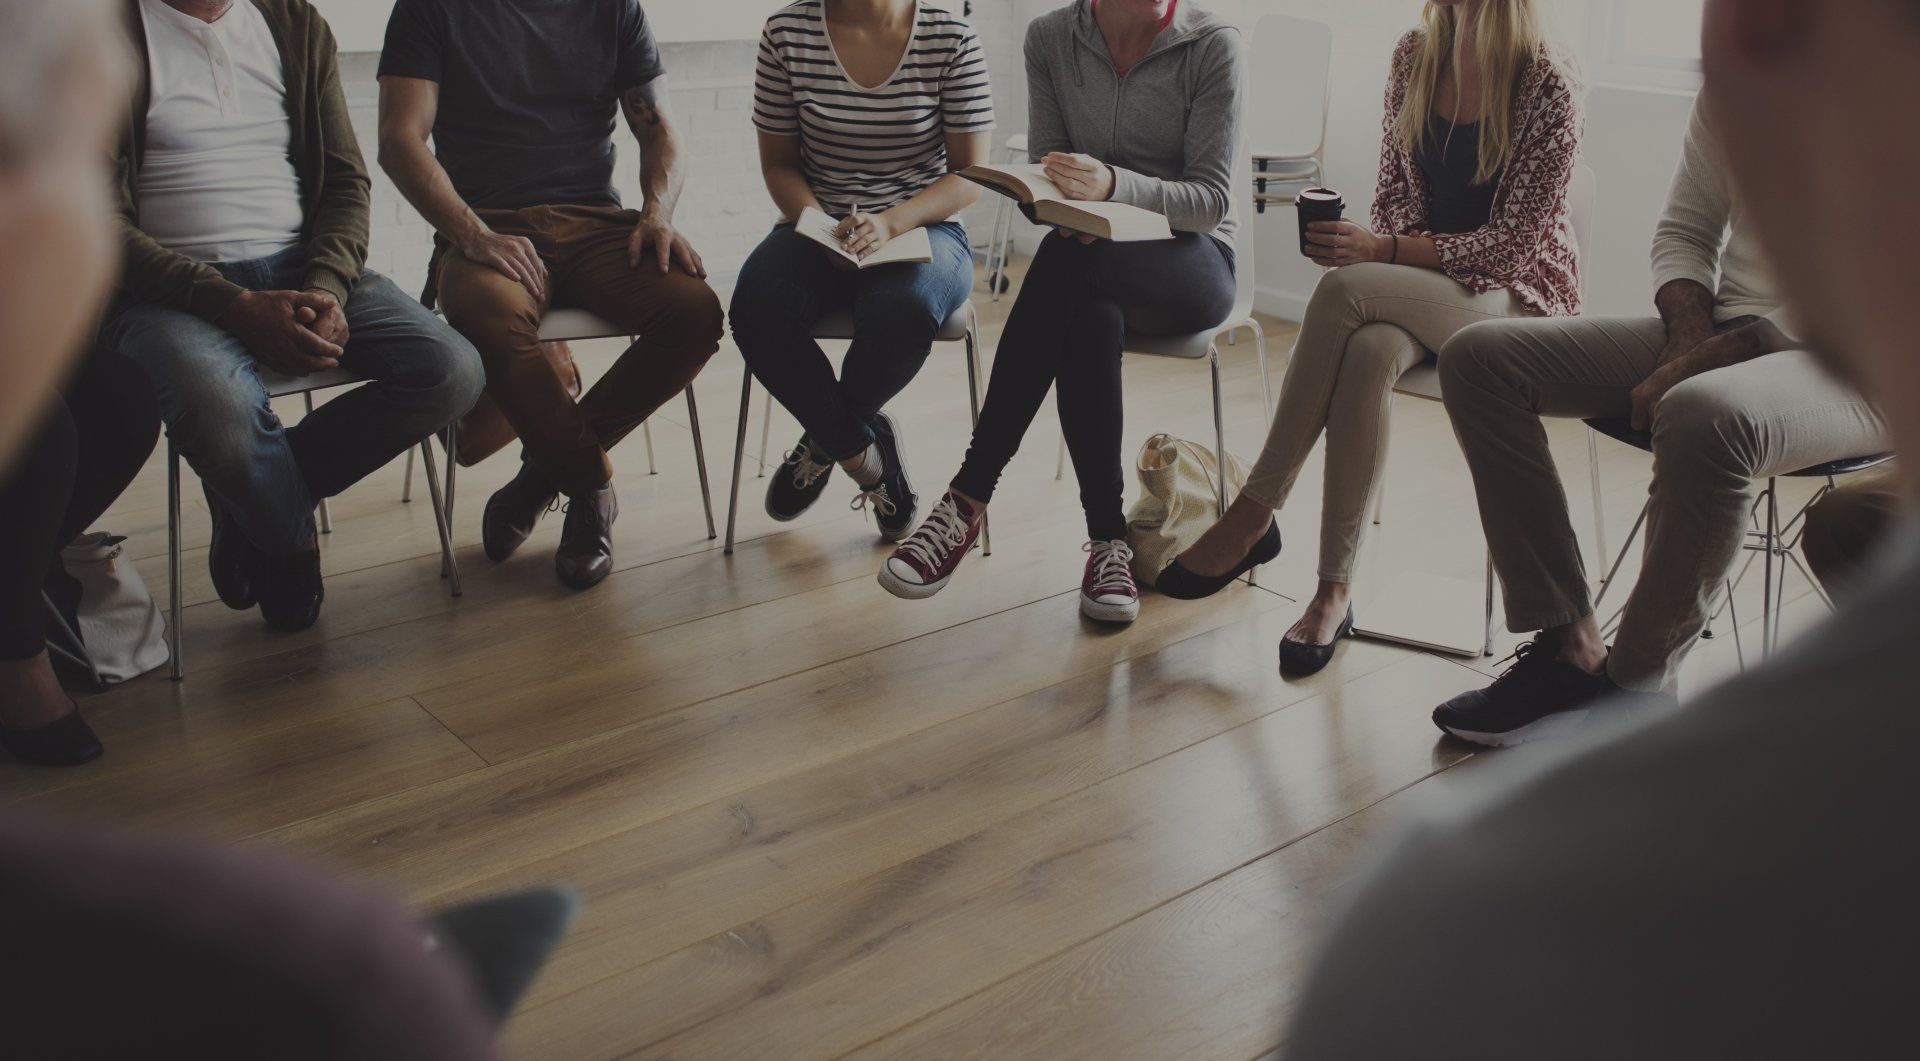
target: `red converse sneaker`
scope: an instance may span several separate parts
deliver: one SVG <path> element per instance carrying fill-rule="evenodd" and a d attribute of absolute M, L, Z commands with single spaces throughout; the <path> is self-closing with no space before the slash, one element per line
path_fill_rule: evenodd
<path fill-rule="evenodd" d="M 1089 555 L 1084 574 L 1080 597 L 1080 611 L 1091 619 L 1107 622 L 1130 622 L 1137 618 L 1139 611 L 1139 593 L 1129 567 L 1134 552 L 1124 540 L 1117 539 L 1109 541 L 1089 541 L 1083 548 Z"/>
<path fill-rule="evenodd" d="M 967 502 L 949 491 L 943 496 L 916 530 L 893 553 L 878 573 L 878 583 L 896 596 L 908 599 L 922 599 L 930 597 L 944 588 L 961 561 L 973 547 L 980 530 L 979 513 Z"/>

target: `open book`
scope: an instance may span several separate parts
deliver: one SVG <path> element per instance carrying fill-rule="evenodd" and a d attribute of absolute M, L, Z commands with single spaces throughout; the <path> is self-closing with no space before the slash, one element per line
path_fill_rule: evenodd
<path fill-rule="evenodd" d="M 975 165 L 961 171 L 960 175 L 1030 207 L 1030 216 L 1037 222 L 1114 241 L 1141 241 L 1173 238 L 1165 216 L 1143 208 L 1123 203 L 1069 199 L 1046 175 L 1041 164 L 1010 164 L 1006 165 Z"/>
<path fill-rule="evenodd" d="M 864 259 L 846 251 L 836 233 L 838 222 L 824 212 L 812 207 L 806 207 L 795 225 L 796 233 L 818 243 L 834 254 L 861 269 L 896 263 L 932 262 L 931 244 L 926 229 L 920 227 L 898 234 Z"/>

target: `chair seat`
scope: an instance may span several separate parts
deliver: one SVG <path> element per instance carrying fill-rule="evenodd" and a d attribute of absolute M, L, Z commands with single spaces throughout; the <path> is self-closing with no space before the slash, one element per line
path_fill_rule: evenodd
<path fill-rule="evenodd" d="M 548 310 L 541 319 L 538 337 L 542 342 L 627 337 L 629 332 L 602 317 L 583 309 L 567 307 L 556 307 Z"/>
<path fill-rule="evenodd" d="M 841 310 L 829 313 L 817 321 L 812 330 L 812 337 L 818 339 L 850 341 L 855 338 L 853 317 L 851 310 Z M 963 303 L 941 326 L 935 337 L 936 341 L 960 341 L 966 339 L 968 333 L 970 304 Z"/>
<path fill-rule="evenodd" d="M 1143 355 L 1194 360 L 1207 358 L 1214 342 L 1221 329 L 1217 328 L 1204 332 L 1171 336 L 1147 336 L 1128 332 L 1124 338 L 1123 346 L 1124 352 Z"/>
<path fill-rule="evenodd" d="M 279 397 L 355 384 L 364 381 L 362 377 L 343 367 L 338 367 L 302 377 L 287 376 L 264 368 L 259 373 L 259 378 L 270 397 Z"/>
<path fill-rule="evenodd" d="M 1442 401 L 1442 394 L 1436 359 L 1430 357 L 1410 369 L 1399 378 L 1392 390 L 1397 393 L 1432 401 Z"/>
<path fill-rule="evenodd" d="M 1892 453 L 1880 453 L 1839 459 L 1784 473 L 1782 477 L 1811 477 L 1820 478 L 1852 474 L 1872 468 L 1892 459 Z M 1633 428 L 1630 421 L 1624 418 L 1592 418 L 1584 421 L 1592 430 L 1630 446 L 1648 452 L 1653 451 L 1653 434 L 1651 430 L 1640 430 Z"/>

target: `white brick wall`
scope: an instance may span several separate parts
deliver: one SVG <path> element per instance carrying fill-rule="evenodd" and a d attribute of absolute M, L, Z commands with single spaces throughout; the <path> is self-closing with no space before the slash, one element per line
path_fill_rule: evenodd
<path fill-rule="evenodd" d="M 755 134 L 749 116 L 755 41 L 663 44 L 673 117 L 686 139 L 688 177 L 675 220 L 703 255 L 717 287 L 730 287 L 742 261 L 768 229 L 775 215 L 759 174 Z M 359 140 L 373 172 L 373 224 L 369 266 L 394 278 L 404 289 L 417 292 L 423 282 L 433 233 L 376 166 L 377 53 L 350 53 L 342 56 L 342 73 Z M 1025 126 L 1025 97 L 1020 42 L 1025 27 L 1014 0 L 973 0 L 972 19 L 987 55 L 999 122 L 995 135 L 996 146 Z M 624 130 L 617 134 L 616 185 L 629 205 L 639 203 L 638 148 Z M 985 242 L 990 206 L 982 203 L 965 218 L 976 247 Z"/>

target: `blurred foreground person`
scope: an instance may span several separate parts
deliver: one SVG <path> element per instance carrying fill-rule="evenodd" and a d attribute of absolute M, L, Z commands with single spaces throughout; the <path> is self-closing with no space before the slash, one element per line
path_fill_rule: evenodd
<path fill-rule="evenodd" d="M 193 845 L 94 834 L 9 813 L 0 823 L 0 1056 L 11 1058 L 236 1058 L 469 1059 L 490 1056 L 493 1023 L 508 1009 L 572 917 L 572 897 L 551 890 L 485 901 L 442 913 L 424 928 L 382 894 L 276 861 Z M 56 403 L 53 389 L 100 309 L 116 256 L 103 158 L 127 62 L 97 0 L 0 0 L 0 242 L 10 253 L 0 259 L 0 482 L 23 466 L 23 447 Z M 9 689 L 0 709 L 17 706 Z M 5 508 L 9 527 L 22 514 Z"/>
<path fill-rule="evenodd" d="M 1920 536 L 1912 465 L 1901 466 L 1901 518 L 1873 572 L 1837 616 L 1763 666 L 1676 713 L 1562 763 L 1538 763 L 1525 779 L 1463 820 L 1415 836 L 1359 895 L 1301 1003 L 1289 1048 L 1290 1058 L 1885 1057 L 1910 1036 L 1911 955 L 1920 940 L 1920 854 L 1910 840 L 1920 833 L 1920 713 L 1913 709 L 1920 676 Z M 1920 345 L 1909 318 L 1920 293 L 1911 248 L 1920 243 L 1920 201 L 1905 193 L 1920 162 L 1920 0 L 1709 0 L 1705 32 L 1707 91 L 1735 179 L 1790 302 L 1802 310 L 1811 343 L 1839 374 L 1879 402 L 1899 453 L 1920 446 Z"/>

